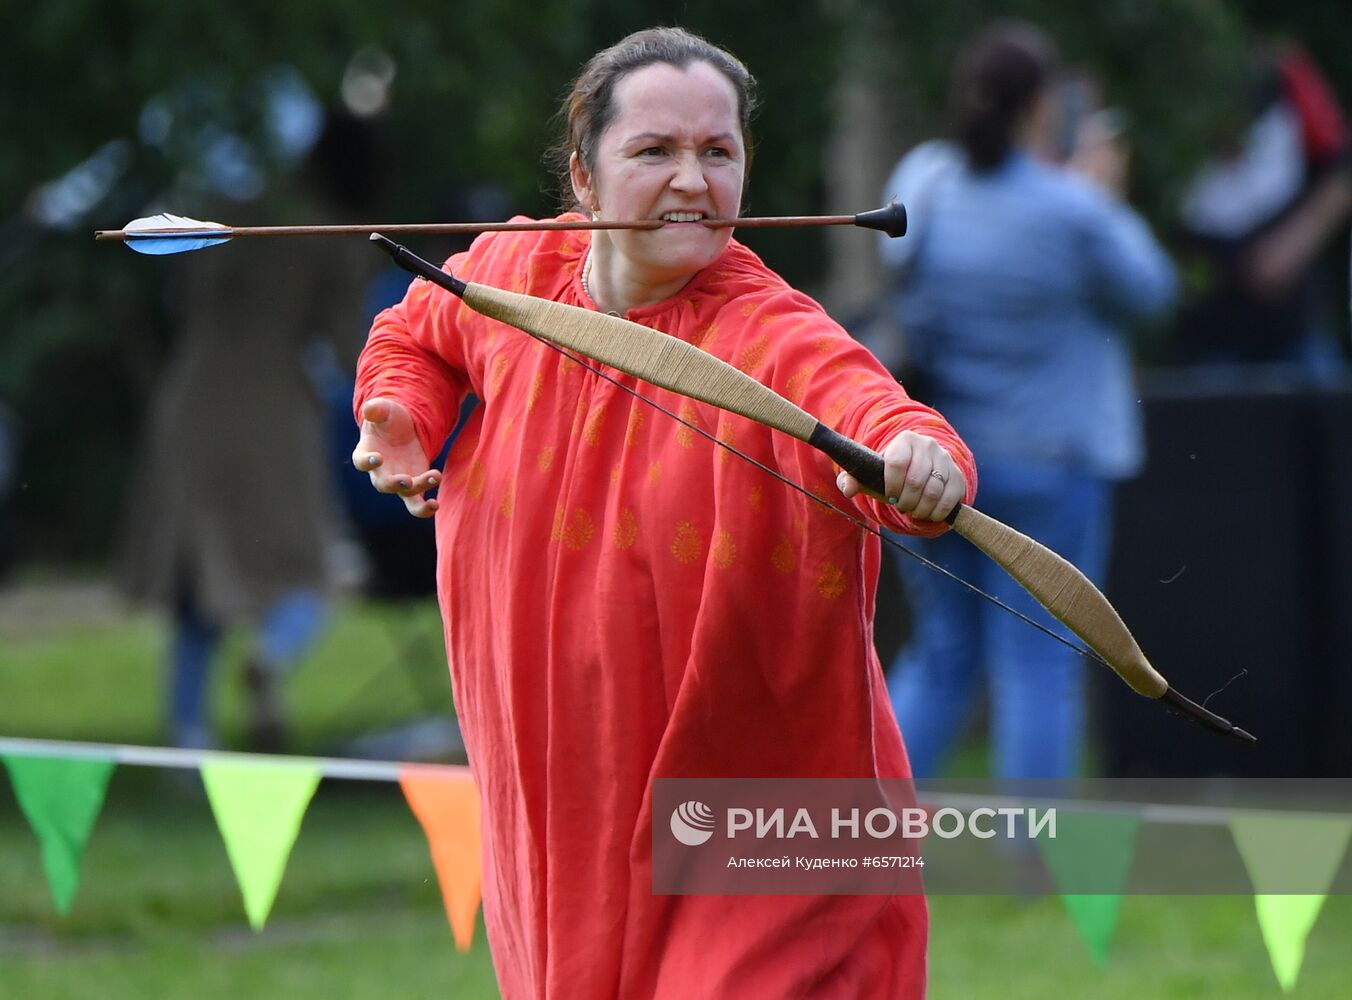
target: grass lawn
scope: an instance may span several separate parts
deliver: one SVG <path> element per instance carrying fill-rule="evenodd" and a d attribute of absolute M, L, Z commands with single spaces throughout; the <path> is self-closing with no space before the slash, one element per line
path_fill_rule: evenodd
<path fill-rule="evenodd" d="M 395 786 L 385 784 L 325 781 L 307 814 L 266 930 L 253 934 L 200 783 L 192 773 L 125 767 L 117 770 L 85 858 L 81 888 L 69 918 L 57 917 L 40 868 L 39 851 L 4 781 L 0 792 L 0 996 L 31 998 L 234 998 L 493 997 L 497 995 L 481 925 L 470 954 L 454 951 L 423 834 Z M 933 898 L 932 1000 L 1059 998 L 1263 998 L 1279 996 L 1249 897 L 1128 897 L 1107 968 L 1095 967 L 1058 899 Z M 78 624 L 4 620 L 0 629 L 0 735 L 158 743 L 162 629 L 153 619 L 113 615 Z M 333 629 L 293 679 L 297 752 L 324 753 L 342 738 L 445 707 L 435 692 L 447 692 L 434 607 L 421 607 L 407 613 L 356 605 L 337 615 Z M 1352 897 L 1333 897 L 1316 924 L 1294 998 L 1352 997 Z M 241 731 L 234 671 L 243 650 L 237 639 L 217 680 L 220 719 L 227 743 Z"/>

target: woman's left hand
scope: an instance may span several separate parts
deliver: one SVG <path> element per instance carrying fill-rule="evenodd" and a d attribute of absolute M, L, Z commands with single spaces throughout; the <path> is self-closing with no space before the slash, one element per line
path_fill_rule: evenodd
<path fill-rule="evenodd" d="M 966 495 L 966 484 L 964 476 L 947 450 L 934 439 L 912 431 L 902 431 L 881 452 L 885 463 L 885 480 L 888 498 L 897 498 L 893 506 L 917 520 L 942 521 Z M 861 492 L 861 484 L 846 472 L 840 472 L 837 485 L 848 499 Z"/>

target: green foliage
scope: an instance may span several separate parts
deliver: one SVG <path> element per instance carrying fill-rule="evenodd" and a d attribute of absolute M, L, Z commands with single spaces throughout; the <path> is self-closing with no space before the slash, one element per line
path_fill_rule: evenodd
<path fill-rule="evenodd" d="M 1020 18 L 1042 27 L 1055 40 L 1066 68 L 1084 71 L 1100 83 L 1106 104 L 1126 111 L 1129 142 L 1133 150 L 1134 198 L 1160 226 L 1170 226 L 1180 187 L 1221 133 L 1247 111 L 1245 26 L 1232 9 L 1213 0 L 1125 0 L 1088 4 L 1069 0 L 967 0 L 941 5 L 900 5 L 874 0 L 859 0 L 879 19 L 880 35 L 869 43 L 873 52 L 885 56 L 877 70 L 898 96 L 898 133 L 904 147 L 946 131 L 948 94 L 955 58 L 963 42 L 986 23 L 997 18 Z"/>
<path fill-rule="evenodd" d="M 380 121 L 381 195 L 372 215 L 396 221 L 446 220 L 451 194 L 470 185 L 496 185 L 518 211 L 539 215 L 553 210 L 552 182 L 540 163 L 559 98 L 588 55 L 631 30 L 671 19 L 666 4 L 590 0 L 528 5 L 509 0 L 440 7 L 410 0 L 208 4 L 177 4 L 152 0 L 70 0 L 42 5 L 10 27 L 5 45 L 20 55 L 0 61 L 0 83 L 12 98 L 0 109 L 0 204 L 23 207 L 0 227 L 0 311 L 11 319 L 0 342 L 0 398 L 20 415 L 26 459 L 17 504 L 26 554 L 64 562 L 106 558 L 114 543 L 124 483 L 136 453 L 144 402 L 173 342 L 173 265 L 89 240 L 93 228 L 117 228 L 154 204 L 191 215 L 201 183 L 194 166 L 204 137 L 233 131 L 261 152 L 265 168 L 281 169 L 268 155 L 260 82 L 280 65 L 292 65 L 328 106 L 337 102 L 344 69 L 357 49 L 375 45 L 397 65 L 392 105 Z M 760 6 L 689 0 L 678 20 L 738 52 L 762 78 L 768 112 L 762 118 L 753 203 L 762 214 L 811 212 L 820 186 L 817 141 L 825 128 L 834 57 L 831 24 L 813 0 L 787 0 L 776 5 L 777 32 L 767 32 Z M 111 188 L 65 230 L 44 229 L 31 218 L 33 191 L 82 163 L 110 143 L 123 168 Z M 772 262 L 799 280 L 820 259 L 821 243 L 777 234 L 756 244 Z M 165 100 L 174 111 L 173 130 L 159 146 L 139 135 L 148 102 Z M 236 224 L 267 224 L 240 205 Z"/>
<path fill-rule="evenodd" d="M 204 136 L 232 131 L 266 154 L 261 80 L 280 66 L 292 66 L 327 105 L 337 102 L 345 66 L 359 48 L 378 47 L 396 64 L 392 105 L 380 122 L 381 194 L 372 214 L 391 222 L 445 218 L 454 193 L 470 185 L 497 185 L 516 210 L 539 215 L 553 208 L 552 183 L 540 161 L 564 87 L 591 53 L 636 28 L 676 21 L 737 52 L 760 79 L 764 101 L 748 209 L 756 214 L 809 214 L 822 208 L 824 150 L 838 80 L 848 67 L 865 66 L 889 85 L 895 150 L 941 130 L 952 55 L 968 33 L 992 16 L 1024 16 L 1048 27 L 1070 62 L 1100 75 L 1108 102 L 1129 112 L 1135 160 L 1135 195 L 1158 225 L 1170 224 L 1178 186 L 1241 101 L 1246 20 L 1306 40 L 1345 96 L 1352 87 L 1352 23 L 1341 0 L 1250 0 L 1238 7 L 1212 0 L 957 0 L 944 4 L 877 0 L 776 0 L 774 4 L 689 0 L 675 6 L 655 0 L 479 0 L 470 4 L 432 5 L 416 0 L 310 0 L 191 5 L 161 0 L 56 0 L 35 6 L 6 25 L 0 83 L 8 99 L 0 104 L 0 202 L 12 213 L 0 221 L 0 311 L 9 320 L 0 341 L 0 401 L 19 413 L 27 458 L 17 505 L 27 554 L 68 561 L 107 558 L 148 392 L 173 341 L 172 266 L 89 240 L 91 228 L 116 228 L 152 205 L 192 215 L 201 181 L 191 168 Z M 63 231 L 38 225 L 32 217 L 34 191 L 102 151 L 117 180 Z M 819 232 L 766 231 L 748 238 L 756 250 L 795 284 L 811 283 L 825 265 L 825 241 Z M 168 100 L 177 113 L 172 134 L 159 146 L 140 137 L 147 104 Z M 266 223 L 242 208 L 234 223 Z"/>

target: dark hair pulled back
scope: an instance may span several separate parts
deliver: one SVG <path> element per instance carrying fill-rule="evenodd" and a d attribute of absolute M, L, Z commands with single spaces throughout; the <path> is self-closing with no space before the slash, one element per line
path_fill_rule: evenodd
<path fill-rule="evenodd" d="M 666 64 L 683 69 L 696 62 L 707 62 L 729 80 L 737 95 L 739 122 L 749 168 L 752 152 L 750 122 L 756 107 L 756 81 L 739 59 L 695 34 L 673 27 L 657 27 L 636 32 L 592 56 L 573 83 L 558 113 L 560 137 L 547 154 L 547 161 L 555 177 L 564 207 L 578 208 L 572 189 L 569 166 L 573 152 L 588 170 L 594 169 L 598 139 L 615 118 L 614 91 L 619 81 L 632 72 L 653 64 Z"/>
<path fill-rule="evenodd" d="M 1054 46 L 1039 29 L 1022 21 L 1001 21 L 988 26 L 967 43 L 959 54 L 952 92 L 952 111 L 956 136 L 974 170 L 987 171 L 998 167 L 1011 151 L 1019 124 L 1057 73 L 1058 60 Z"/>

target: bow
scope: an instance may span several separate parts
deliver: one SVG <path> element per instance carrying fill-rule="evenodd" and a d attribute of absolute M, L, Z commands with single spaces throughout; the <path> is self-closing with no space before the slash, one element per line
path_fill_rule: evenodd
<path fill-rule="evenodd" d="M 857 479 L 870 494 L 884 500 L 884 461 L 879 454 L 835 432 L 810 414 L 731 365 L 679 339 L 616 316 L 464 281 L 374 232 L 369 238 L 406 270 L 458 296 L 473 309 L 556 346 L 565 347 L 645 381 L 738 414 L 788 434 L 820 450 Z M 1056 618 L 1086 643 L 1092 652 L 1078 650 L 1109 667 L 1140 695 L 1164 701 L 1208 729 L 1252 743 L 1255 737 L 1176 691 L 1151 665 L 1115 609 L 1082 572 L 1048 548 L 970 506 L 959 504 L 947 519 L 957 533 L 997 563 Z"/>

